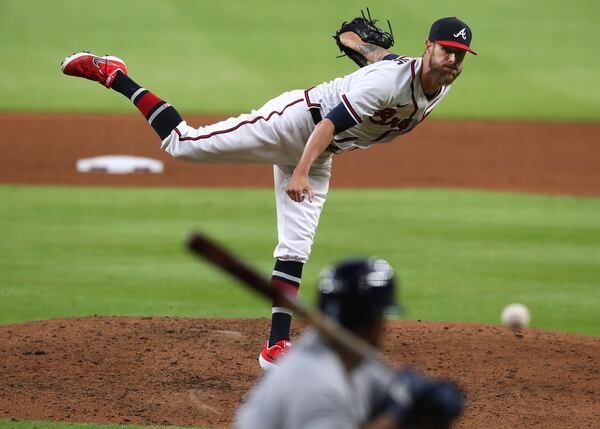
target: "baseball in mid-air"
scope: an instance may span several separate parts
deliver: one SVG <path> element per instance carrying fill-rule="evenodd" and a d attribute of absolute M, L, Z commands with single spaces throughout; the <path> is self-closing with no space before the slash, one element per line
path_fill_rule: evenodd
<path fill-rule="evenodd" d="M 512 329 L 516 329 L 523 328 L 528 326 L 530 322 L 530 314 L 528 309 L 525 305 L 518 303 L 514 303 L 506 306 L 503 310 L 501 314 L 501 320 L 504 326 Z"/>

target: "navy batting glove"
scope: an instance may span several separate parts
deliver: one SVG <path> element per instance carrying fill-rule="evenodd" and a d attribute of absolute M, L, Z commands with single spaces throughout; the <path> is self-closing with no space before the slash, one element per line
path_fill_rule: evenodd
<path fill-rule="evenodd" d="M 396 421 L 402 424 L 408 420 L 413 409 L 421 396 L 425 393 L 427 386 L 427 382 L 424 377 L 412 370 L 407 370 L 398 373 L 390 386 L 388 393 L 389 397 L 389 402 L 387 408 L 387 414 L 391 415 Z"/>
<path fill-rule="evenodd" d="M 448 381 L 430 380 L 424 378 L 414 371 L 409 370 L 398 374 L 390 389 L 390 402 L 386 411 L 405 429 L 448 429 L 461 414 L 464 408 L 464 396 L 456 385 Z"/>
<path fill-rule="evenodd" d="M 430 381 L 428 386 L 414 405 L 405 424 L 407 428 L 424 429 L 446 429 L 451 427 L 453 422 L 462 414 L 464 407 L 464 396 L 456 385 L 447 381 Z"/>

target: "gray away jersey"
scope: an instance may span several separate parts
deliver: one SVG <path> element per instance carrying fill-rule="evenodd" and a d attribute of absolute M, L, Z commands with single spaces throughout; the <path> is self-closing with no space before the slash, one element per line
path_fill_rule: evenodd
<path fill-rule="evenodd" d="M 401 56 L 392 60 L 385 60 L 374 63 L 345 76 L 317 86 L 307 92 L 311 103 L 320 105 L 324 116 L 341 102 L 358 124 L 335 136 L 334 143 L 343 150 L 366 148 L 375 143 L 384 143 L 389 142 L 399 135 L 409 132 L 430 113 L 433 108 L 446 94 L 451 86 L 443 86 L 437 95 L 431 100 L 427 99 L 421 86 L 420 77 L 422 58 L 414 58 Z"/>
<path fill-rule="evenodd" d="M 234 429 L 347 429 L 358 428 L 367 422 L 377 404 L 381 404 L 385 398 L 387 381 L 383 379 L 375 369 L 368 365 L 361 365 L 350 374 L 347 373 L 337 355 L 326 346 L 315 331 L 310 331 L 302 337 L 293 350 L 281 359 L 278 367 L 266 373 L 241 407 L 236 418 Z"/>

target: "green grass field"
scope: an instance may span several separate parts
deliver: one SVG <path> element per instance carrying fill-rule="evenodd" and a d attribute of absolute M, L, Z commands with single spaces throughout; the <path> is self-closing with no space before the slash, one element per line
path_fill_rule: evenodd
<path fill-rule="evenodd" d="M 1 255 L 0 323 L 83 315 L 170 315 L 200 317 L 267 317 L 270 305 L 187 253 L 183 242 L 191 231 L 202 230 L 224 243 L 267 275 L 272 268 L 272 250 L 276 242 L 274 198 L 270 190 L 247 190 L 109 189 L 2 186 L 0 214 Z M 319 268 L 347 255 L 377 255 L 388 259 L 396 268 L 403 283 L 401 299 L 407 310 L 404 318 L 413 319 L 498 323 L 501 309 L 513 300 L 530 306 L 535 327 L 600 336 L 600 293 L 596 285 L 600 274 L 600 226 L 597 221 L 600 199 L 439 190 L 396 190 L 374 191 L 333 190 L 325 209 L 311 262 L 307 265 L 303 295 L 312 302 Z M 357 200 L 370 210 L 356 211 Z"/>
<path fill-rule="evenodd" d="M 247 111 L 285 90 L 307 87 L 353 71 L 355 67 L 348 59 L 335 59 L 339 52 L 330 36 L 341 22 L 356 16 L 366 3 L 359 0 L 349 0 L 292 2 L 272 0 L 214 2 L 187 0 L 107 0 L 101 3 L 72 0 L 0 0 L 0 35 L 3 66 L 0 70 L 0 111 L 66 111 L 131 112 L 131 105 L 119 97 L 109 97 L 101 86 L 63 76 L 59 71 L 59 62 L 72 52 L 87 50 L 101 54 L 110 53 L 126 60 L 132 76 L 186 112 L 225 113 Z M 434 118 L 467 118 L 569 120 L 600 120 L 599 57 L 592 48 L 600 44 L 596 26 L 600 19 L 600 8 L 595 0 L 576 0 L 569 2 L 538 0 L 523 2 L 518 0 L 398 2 L 387 0 L 373 0 L 368 3 L 374 16 L 392 20 L 396 41 L 394 52 L 420 57 L 432 21 L 442 16 L 457 15 L 470 24 L 474 34 L 473 46 L 481 55 L 467 57 L 463 75 L 456 83 L 451 95 L 436 110 Z"/>
<path fill-rule="evenodd" d="M 254 108 L 286 89 L 305 88 L 355 70 L 350 60 L 334 58 L 340 53 L 330 37 L 342 21 L 351 19 L 368 4 L 374 17 L 391 19 L 396 37 L 394 52 L 420 57 L 431 21 L 454 14 L 469 22 L 474 34 L 473 47 L 480 55 L 467 57 L 463 74 L 431 118 L 600 121 L 600 58 L 593 49 L 599 45 L 600 8 L 595 1 L 519 0 L 398 2 L 390 0 L 277 1 L 107 0 L 101 3 L 76 0 L 0 0 L 0 95 L 0 112 L 135 112 L 130 103 L 99 86 L 61 75 L 58 64 L 66 56 L 81 49 L 125 58 L 132 77 L 187 113 L 236 113 Z M 87 315 L 165 315 L 199 317 L 267 317 L 270 305 L 187 253 L 183 244 L 190 231 L 200 230 L 214 236 L 267 275 L 272 268 L 272 250 L 276 243 L 274 200 L 271 190 L 68 188 L 0 185 L 0 324 Z M 600 242 L 600 199 L 443 190 L 333 190 L 326 205 L 310 263 L 306 265 L 302 295 L 312 303 L 320 267 L 350 254 L 377 255 L 390 260 L 402 280 L 401 300 L 408 319 L 498 323 L 501 309 L 510 302 L 523 302 L 531 309 L 533 327 L 600 336 Z M 124 427 L 0 420 L 0 429 L 114 429 Z"/>

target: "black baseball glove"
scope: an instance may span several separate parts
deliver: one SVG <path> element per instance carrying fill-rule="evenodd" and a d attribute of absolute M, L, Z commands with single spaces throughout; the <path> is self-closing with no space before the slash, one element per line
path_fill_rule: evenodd
<path fill-rule="evenodd" d="M 343 45 L 340 40 L 340 34 L 349 31 L 353 32 L 359 36 L 362 41 L 387 49 L 394 45 L 394 39 L 389 19 L 388 22 L 389 32 L 384 31 L 376 25 L 378 20 L 372 19 L 368 7 L 366 17 L 361 9 L 362 17 L 357 17 L 349 22 L 344 21 L 333 37 L 341 51 L 358 65 L 362 68 L 368 64 L 367 59 L 359 53 Z"/>

